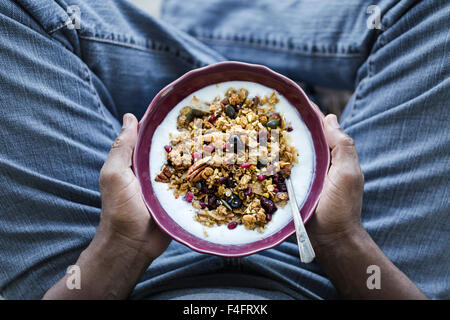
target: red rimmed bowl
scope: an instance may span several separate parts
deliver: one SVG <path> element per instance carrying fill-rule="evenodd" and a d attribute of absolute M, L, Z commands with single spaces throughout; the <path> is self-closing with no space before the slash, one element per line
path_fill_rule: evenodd
<path fill-rule="evenodd" d="M 156 95 L 139 123 L 139 129 L 138 138 L 133 158 L 133 169 L 140 183 L 144 201 L 154 220 L 162 230 L 174 239 L 199 252 L 228 257 L 238 257 L 252 254 L 278 245 L 295 232 L 294 224 L 292 220 L 279 230 L 260 240 L 243 244 L 217 244 L 195 236 L 178 225 L 162 207 L 152 187 L 149 162 L 151 145 L 154 132 L 158 126 L 175 106 L 186 97 L 192 93 L 209 85 L 229 81 L 247 81 L 259 83 L 275 90 L 286 98 L 299 112 L 312 137 L 315 154 L 315 174 L 308 195 L 300 210 L 301 215 L 305 223 L 309 220 L 315 209 L 324 184 L 329 165 L 330 157 L 329 149 L 324 136 L 321 118 L 302 89 L 293 81 L 263 66 L 236 62 L 223 62 L 191 71 L 167 86 Z"/>

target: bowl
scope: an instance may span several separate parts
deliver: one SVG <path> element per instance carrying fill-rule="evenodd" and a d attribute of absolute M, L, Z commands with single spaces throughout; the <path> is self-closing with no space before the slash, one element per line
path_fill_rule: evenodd
<path fill-rule="evenodd" d="M 190 71 L 161 90 L 152 101 L 143 117 L 139 122 L 138 137 L 133 156 L 133 169 L 139 181 L 144 202 L 157 225 L 172 238 L 198 252 L 227 257 L 239 257 L 249 255 L 276 246 L 292 235 L 295 231 L 293 220 L 277 231 L 260 240 L 242 244 L 217 244 L 198 237 L 190 233 L 178 225 L 163 208 L 159 202 L 152 187 L 149 162 L 151 143 L 155 130 L 167 115 L 179 102 L 192 93 L 206 86 L 227 81 L 249 81 L 259 83 L 275 90 L 285 97 L 299 112 L 312 137 L 315 154 L 315 174 L 306 199 L 300 209 L 301 216 L 305 224 L 311 218 L 317 205 L 329 166 L 330 154 L 323 130 L 322 119 L 304 92 L 296 83 L 284 76 L 264 66 L 230 61 L 226 61 Z"/>

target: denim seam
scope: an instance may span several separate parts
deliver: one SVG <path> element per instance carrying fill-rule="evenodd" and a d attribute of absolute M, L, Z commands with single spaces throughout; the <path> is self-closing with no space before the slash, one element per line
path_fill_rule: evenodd
<path fill-rule="evenodd" d="M 47 32 L 50 36 L 53 32 L 54 33 L 59 30 L 66 26 L 68 23 L 67 21 L 59 25 L 48 31 Z"/>
<path fill-rule="evenodd" d="M 103 39 L 99 37 L 87 36 L 79 35 L 77 36 L 81 39 L 92 41 L 96 41 L 110 44 L 119 45 L 138 50 L 142 50 L 142 51 L 162 53 L 165 51 L 161 50 L 153 50 L 136 44 L 128 43 L 110 39 Z M 101 100 L 93 84 L 91 75 L 89 67 L 85 65 L 86 79 L 96 102 L 98 110 L 106 121 L 114 133 L 115 131 L 114 126 L 106 114 L 101 102 Z M 201 66 L 200 62 L 195 60 L 191 62 L 181 56 L 174 54 L 174 56 L 178 57 L 182 61 L 187 64 L 191 67 Z M 48 32 L 50 36 L 65 27 L 67 24 L 66 22 Z M 164 48 L 169 48 L 169 52 L 175 50 L 170 50 L 170 47 L 164 45 Z"/>
<path fill-rule="evenodd" d="M 352 106 L 352 110 L 350 115 L 350 119 L 354 117 L 356 113 L 358 108 L 357 107 L 358 102 L 360 102 L 362 97 L 360 93 L 363 86 L 374 74 L 374 54 L 375 56 L 377 49 L 378 50 L 383 47 L 385 43 L 384 38 L 384 34 L 381 34 L 377 40 L 376 44 L 375 44 L 374 48 L 376 48 L 376 51 L 371 54 L 368 56 L 367 63 L 367 73 L 366 75 L 360 82 L 355 93 L 356 94 L 354 102 Z"/>
<path fill-rule="evenodd" d="M 245 37 L 240 37 L 243 38 L 238 40 L 239 36 L 229 39 L 224 39 L 219 37 L 211 36 L 208 37 L 204 36 L 192 35 L 197 39 L 204 42 L 208 42 L 237 43 L 259 49 L 269 50 L 281 52 L 286 52 L 300 55 L 311 56 L 323 57 L 356 58 L 360 58 L 364 56 L 362 53 L 358 52 L 351 53 L 316 52 L 311 52 L 304 50 L 296 48 L 289 48 L 288 45 L 282 45 L 279 41 L 271 40 L 267 40 L 275 45 L 271 45 L 262 43 L 267 41 L 259 38 L 255 40 L 251 40 Z"/>
<path fill-rule="evenodd" d="M 374 56 L 379 49 L 383 47 L 386 43 L 385 36 L 384 32 L 388 29 L 387 27 L 386 19 L 381 19 L 381 25 L 384 26 L 380 35 L 379 35 L 372 48 L 372 52 L 367 58 L 367 72 L 365 77 L 361 80 L 356 88 L 355 93 L 355 98 L 351 106 L 351 111 L 348 120 L 352 119 L 355 115 L 357 111 L 357 105 L 361 100 L 362 96 L 361 95 L 361 91 L 366 82 L 374 75 Z"/>
<path fill-rule="evenodd" d="M 162 54 L 166 53 L 170 54 L 191 67 L 200 67 L 204 65 L 203 63 L 198 60 L 185 56 L 183 51 L 177 50 L 172 47 L 165 44 L 161 44 L 162 49 L 152 48 L 145 46 L 137 44 L 124 41 L 121 41 L 113 39 L 107 39 L 96 36 L 79 35 L 79 38 L 84 40 L 95 41 L 115 45 L 121 46 L 137 50 L 148 52 L 153 52 Z M 158 44 L 154 42 L 151 42 L 155 44 L 155 48 Z M 110 34 L 116 36 L 118 34 Z"/>
<path fill-rule="evenodd" d="M 106 114 L 102 105 L 101 100 L 96 90 L 92 81 L 91 72 L 88 66 L 82 61 L 82 62 L 84 66 L 84 70 L 85 76 L 83 80 L 87 83 L 94 97 L 95 102 L 97 105 L 97 110 L 108 124 L 108 125 L 115 134 L 115 132 L 114 125 L 112 124 L 110 120 Z M 49 31 L 48 32 L 49 37 L 50 36 L 59 30 L 66 26 L 67 22 L 64 22 L 64 23 L 53 29 Z"/>
<path fill-rule="evenodd" d="M 92 78 L 90 69 L 86 66 L 85 65 L 86 79 L 89 84 L 89 86 L 96 102 L 98 111 L 99 111 L 110 128 L 111 128 L 112 132 L 116 133 L 113 123 L 111 122 L 109 118 L 106 114 L 103 106 L 102 105 L 101 100 L 96 90 L 92 81 Z"/>
<path fill-rule="evenodd" d="M 183 55 L 184 52 L 173 48 L 164 43 L 159 44 L 165 49 L 152 48 L 128 42 L 111 39 L 106 39 L 98 36 L 84 35 L 79 32 L 78 37 L 81 39 L 101 42 L 116 45 L 123 46 L 134 49 L 149 52 L 165 53 L 164 52 L 172 54 L 174 57 L 179 58 L 182 62 L 186 64 L 190 67 L 200 67 L 205 65 L 200 61 Z M 69 20 L 66 20 L 46 33 L 50 34 L 54 33 L 67 26 Z M 111 33 L 109 34 L 117 38 L 119 34 Z M 151 43 L 155 45 L 155 47 L 159 45 L 152 40 Z M 86 26 L 81 26 L 81 28 L 92 29 L 94 28 L 89 28 Z"/>
<path fill-rule="evenodd" d="M 357 110 L 357 106 L 356 108 L 357 102 L 361 100 L 361 91 L 365 84 L 367 80 L 368 82 L 369 75 L 367 74 L 359 83 L 355 91 L 355 98 L 351 106 L 351 111 L 350 115 L 349 120 L 353 118 L 354 117 Z"/>

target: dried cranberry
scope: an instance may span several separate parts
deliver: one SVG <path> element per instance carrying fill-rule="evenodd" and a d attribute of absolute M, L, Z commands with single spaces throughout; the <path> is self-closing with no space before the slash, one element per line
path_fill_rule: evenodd
<path fill-rule="evenodd" d="M 276 184 L 279 182 L 279 178 L 278 174 L 276 174 L 272 177 L 272 181 Z"/>
<path fill-rule="evenodd" d="M 277 208 L 274 202 L 268 198 L 264 197 L 261 197 L 260 201 L 261 205 L 261 207 L 265 210 L 266 214 L 273 214 L 277 209 Z"/>
<path fill-rule="evenodd" d="M 214 188 L 208 188 L 208 187 L 204 181 L 203 180 L 200 190 L 203 194 L 213 194 L 215 192 Z"/>
<path fill-rule="evenodd" d="M 282 182 L 278 182 L 280 183 L 277 183 L 277 187 L 275 188 L 277 188 L 279 192 L 287 192 L 287 188 L 286 183 Z"/>
<path fill-rule="evenodd" d="M 284 182 L 284 180 L 283 176 L 277 173 L 274 176 L 273 174 L 273 179 L 272 179 L 275 184 L 282 183 Z"/>
<path fill-rule="evenodd" d="M 241 168 L 245 169 L 250 167 L 251 165 L 251 164 L 246 162 L 246 163 L 241 164 Z"/>
<path fill-rule="evenodd" d="M 206 152 L 210 152 L 210 153 L 214 151 L 215 147 L 211 145 L 206 145 L 205 147 L 204 145 L 204 149 Z"/>
<path fill-rule="evenodd" d="M 209 197 L 208 202 L 208 209 L 212 210 L 216 209 L 218 205 L 218 201 L 220 201 L 217 197 L 213 195 L 214 196 Z"/>
<path fill-rule="evenodd" d="M 286 129 L 288 132 L 292 132 L 293 130 L 294 129 L 290 126 Z"/>
<path fill-rule="evenodd" d="M 227 226 L 229 230 L 230 229 L 231 230 L 236 228 L 238 224 L 236 221 L 234 221 L 230 222 Z"/>
<path fill-rule="evenodd" d="M 218 117 L 214 114 L 212 114 L 209 119 L 208 121 L 211 123 L 213 123 L 217 118 Z"/>
<path fill-rule="evenodd" d="M 172 150 L 172 146 L 170 145 L 165 145 L 164 148 L 167 153 L 170 153 Z"/>
<path fill-rule="evenodd" d="M 278 188 L 274 188 L 273 193 L 276 194 L 280 191 L 279 190 Z"/>
<path fill-rule="evenodd" d="M 262 174 L 261 174 L 257 176 L 257 178 L 260 182 L 261 181 L 265 180 L 265 176 Z"/>
<path fill-rule="evenodd" d="M 236 181 L 233 181 L 229 179 L 227 185 L 228 188 L 235 188 L 237 185 Z"/>
<path fill-rule="evenodd" d="M 206 207 L 206 206 L 205 202 L 201 201 L 199 204 L 201 208 L 201 209 L 205 209 Z"/>
<path fill-rule="evenodd" d="M 222 184 L 228 185 L 229 183 L 229 179 L 226 177 L 219 177 L 218 181 L 221 185 Z"/>
<path fill-rule="evenodd" d="M 266 214 L 266 219 L 267 221 L 271 221 L 272 219 L 272 215 L 270 214 Z"/>
<path fill-rule="evenodd" d="M 206 182 L 205 184 L 202 180 L 201 184 L 200 188 L 199 188 L 202 193 L 208 193 L 207 190 L 208 192 L 208 188 L 206 184 Z"/>
<path fill-rule="evenodd" d="M 194 197 L 193 193 L 192 192 L 188 192 L 185 197 L 185 201 L 190 202 L 188 203 L 192 202 L 192 201 Z"/>

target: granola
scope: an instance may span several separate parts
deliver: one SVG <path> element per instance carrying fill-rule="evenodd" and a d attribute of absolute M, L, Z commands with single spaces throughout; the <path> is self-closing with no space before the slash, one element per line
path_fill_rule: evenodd
<path fill-rule="evenodd" d="M 167 159 L 160 173 L 156 176 L 155 181 L 169 184 L 176 198 L 182 197 L 196 209 L 195 220 L 209 227 L 226 224 L 230 230 L 241 224 L 247 229 L 263 231 L 272 218 L 278 206 L 284 206 L 289 199 L 285 182 L 291 173 L 292 166 L 297 162 L 298 153 L 294 146 L 289 143 L 289 132 L 294 129 L 287 124 L 285 117 L 274 109 L 279 101 L 274 91 L 269 97 L 255 96 L 251 98 L 245 88 L 235 89 L 229 87 L 223 99 L 217 97 L 208 103 L 194 97 L 189 105 L 182 109 L 177 119 L 178 132 L 169 136 L 171 142 L 164 147 Z"/>

